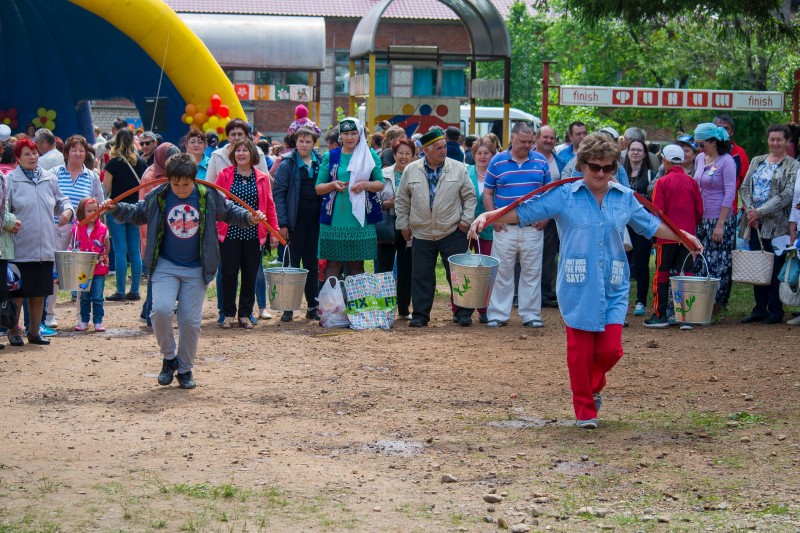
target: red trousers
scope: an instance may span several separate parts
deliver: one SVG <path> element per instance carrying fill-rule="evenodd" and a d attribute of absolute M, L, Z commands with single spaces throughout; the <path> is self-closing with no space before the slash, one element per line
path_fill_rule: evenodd
<path fill-rule="evenodd" d="M 567 361 L 573 400 L 574 411 L 578 420 L 588 420 L 597 417 L 597 411 L 594 404 L 593 394 L 599 393 L 606 385 L 606 375 L 622 357 L 623 353 L 621 340 L 622 336 L 622 324 L 607 324 L 604 332 L 593 332 L 566 327 L 567 343 Z"/>

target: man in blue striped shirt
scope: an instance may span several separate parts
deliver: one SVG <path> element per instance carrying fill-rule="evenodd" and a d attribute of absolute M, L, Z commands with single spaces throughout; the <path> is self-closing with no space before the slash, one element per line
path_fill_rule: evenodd
<path fill-rule="evenodd" d="M 515 265 L 518 259 L 521 267 L 518 295 L 518 311 L 525 326 L 537 328 L 543 326 L 541 315 L 541 284 L 543 237 L 543 230 L 547 220 L 528 226 L 513 224 L 496 224 L 491 255 L 500 261 L 495 282 L 488 309 L 488 327 L 497 327 L 506 325 L 510 316 L 514 295 L 514 275 Z M 504 207 L 528 193 L 551 181 L 548 160 L 533 150 L 535 136 L 531 125 L 525 122 L 517 122 L 511 131 L 511 145 L 508 150 L 496 154 L 490 163 L 485 178 L 483 200 L 487 211 Z"/>

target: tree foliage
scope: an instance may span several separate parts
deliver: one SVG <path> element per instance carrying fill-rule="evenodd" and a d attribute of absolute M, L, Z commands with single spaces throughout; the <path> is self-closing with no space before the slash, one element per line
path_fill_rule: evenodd
<path fill-rule="evenodd" d="M 788 1 L 752 0 L 741 2 L 726 0 L 700 5 L 683 1 L 669 2 L 660 0 L 640 1 L 552 0 L 538 3 L 538 11 L 532 14 L 520 1 L 510 11 L 508 26 L 512 47 L 512 105 L 539 114 L 541 109 L 542 60 L 557 61 L 551 69 L 559 85 L 627 86 L 790 91 L 793 85 L 792 72 L 800 63 L 797 46 L 789 46 L 797 37 L 787 29 L 795 23 L 789 16 L 776 22 L 765 21 L 764 13 L 789 13 Z M 571 120 L 580 120 L 595 128 L 611 125 L 621 131 L 632 125 L 643 127 L 660 138 L 672 138 L 680 131 L 691 131 L 698 122 L 710 121 L 716 112 L 661 109 L 573 107 L 551 107 L 549 121 L 561 133 Z M 763 153 L 766 149 L 763 132 L 768 123 L 788 121 L 790 115 L 782 113 L 733 112 L 737 123 L 735 139 L 751 153 Z M 479 65 L 479 77 L 502 77 L 502 65 Z M 734 25 L 720 26 L 722 19 L 730 21 L 732 17 L 739 21 L 739 29 L 746 21 L 749 31 L 742 32 Z M 786 24 L 786 32 L 777 32 L 773 24 Z M 555 100 L 555 91 L 551 91 L 550 101 Z"/>

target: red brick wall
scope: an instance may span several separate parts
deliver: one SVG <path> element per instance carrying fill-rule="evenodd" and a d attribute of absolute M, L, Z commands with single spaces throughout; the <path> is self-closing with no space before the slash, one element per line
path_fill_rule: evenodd
<path fill-rule="evenodd" d="M 391 45 L 439 46 L 440 52 L 469 52 L 471 48 L 469 36 L 463 24 L 455 21 L 450 23 L 436 22 L 383 22 L 379 24 L 376 36 L 376 49 L 385 50 Z M 349 49 L 352 37 L 358 23 L 357 20 L 346 20 L 326 18 L 327 48 L 340 50 Z"/>

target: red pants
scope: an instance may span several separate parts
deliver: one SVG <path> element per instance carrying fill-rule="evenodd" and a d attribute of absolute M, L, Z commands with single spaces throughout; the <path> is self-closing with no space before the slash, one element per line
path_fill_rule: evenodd
<path fill-rule="evenodd" d="M 622 357 L 623 353 L 621 341 L 622 333 L 622 324 L 607 324 L 604 332 L 593 332 L 566 327 L 567 343 L 567 361 L 573 400 L 574 411 L 578 420 L 587 420 L 598 417 L 594 403 L 593 394 L 601 392 L 606 383 L 606 375 Z"/>

